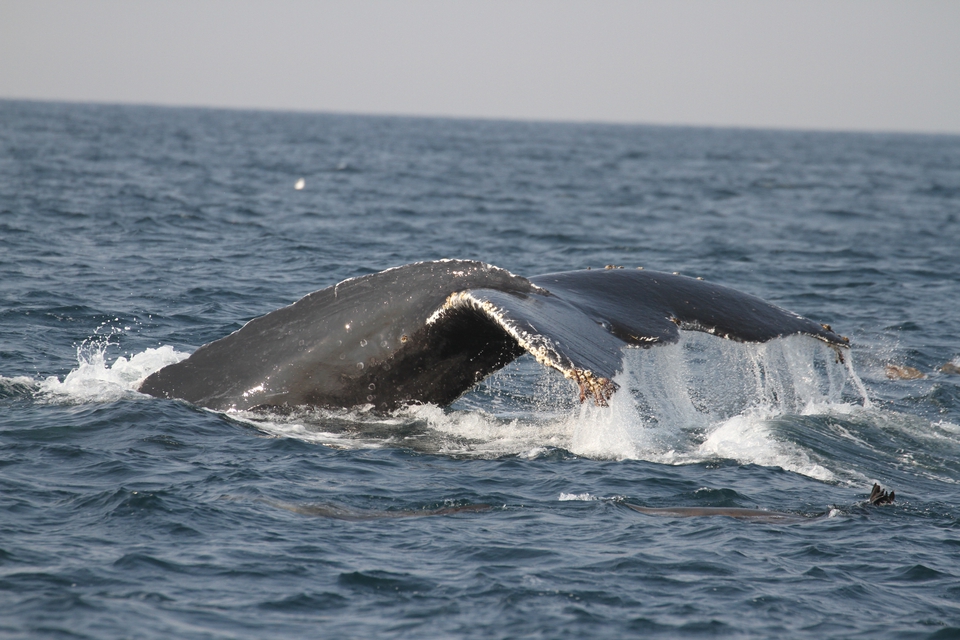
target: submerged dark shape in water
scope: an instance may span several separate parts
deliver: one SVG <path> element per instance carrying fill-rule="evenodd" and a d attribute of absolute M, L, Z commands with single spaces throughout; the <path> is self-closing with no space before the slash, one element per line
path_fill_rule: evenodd
<path fill-rule="evenodd" d="M 300 406 L 347 407 L 370 405 L 383 412 L 411 403 L 449 404 L 487 376 L 526 352 L 579 384 L 581 401 L 590 396 L 602 406 L 617 389 L 612 379 L 621 370 L 623 347 L 648 347 L 677 342 L 680 329 L 699 330 L 740 342 L 762 342 L 787 335 L 806 334 L 832 345 L 840 356 L 848 341 L 824 326 L 745 293 L 697 279 L 652 271 L 615 268 L 566 272 L 524 278 L 497 267 L 476 261 L 446 260 L 411 264 L 351 279 L 308 295 L 293 304 L 253 320 L 231 335 L 203 346 L 186 360 L 163 368 L 145 379 L 139 391 L 159 397 L 177 398 L 215 410 L 241 410 Z"/>
<path fill-rule="evenodd" d="M 327 503 L 305 504 L 293 504 L 268 500 L 260 500 L 260 502 L 306 516 L 321 517 L 339 520 L 354 521 L 361 521 L 402 518 L 410 518 L 453 515 L 486 512 L 492 509 L 491 505 L 483 503 L 461 505 L 427 509 L 379 510 L 360 509 Z"/>
<path fill-rule="evenodd" d="M 811 521 L 829 517 L 830 511 L 813 515 L 809 515 L 771 510 L 731 507 L 646 507 L 622 501 L 623 505 L 635 511 L 649 515 L 673 517 L 699 517 L 722 516 L 748 521 L 772 524 L 787 524 Z M 895 491 L 888 492 L 882 489 L 879 484 L 874 484 L 867 502 L 871 505 L 877 506 L 889 504 L 893 504 L 895 497 Z"/>

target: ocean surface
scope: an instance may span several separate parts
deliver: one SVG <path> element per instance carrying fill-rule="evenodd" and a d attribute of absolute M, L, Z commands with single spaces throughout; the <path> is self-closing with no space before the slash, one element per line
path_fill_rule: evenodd
<path fill-rule="evenodd" d="M 451 120 L 0 101 L 0 638 L 618 638 L 627 637 L 960 638 L 960 376 L 944 365 L 960 366 L 960 137 Z M 844 364 L 816 340 L 795 337 L 755 346 L 687 332 L 679 344 L 629 352 L 610 407 L 579 404 L 575 385 L 524 356 L 446 408 L 422 405 L 385 416 L 362 410 L 221 414 L 136 393 L 139 379 L 255 318 L 344 279 L 407 263 L 438 258 L 478 259 L 526 276 L 611 264 L 679 272 L 746 291 L 833 327 L 853 344 Z M 625 505 L 755 507 L 811 517 L 788 523 L 646 515 Z M 874 481 L 897 492 L 894 505 L 875 507 L 865 502 Z"/>

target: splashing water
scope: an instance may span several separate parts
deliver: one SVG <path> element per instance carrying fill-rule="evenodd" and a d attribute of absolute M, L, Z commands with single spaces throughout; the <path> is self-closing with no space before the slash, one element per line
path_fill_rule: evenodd
<path fill-rule="evenodd" d="M 534 458 L 559 449 L 594 459 L 635 459 L 668 464 L 688 464 L 719 458 L 780 467 L 822 480 L 835 480 L 834 474 L 801 445 L 778 433 L 777 420 L 787 416 L 846 414 L 871 406 L 848 355 L 843 365 L 832 349 L 814 340 L 797 336 L 760 344 L 735 343 L 699 333 L 683 332 L 679 344 L 649 349 L 628 349 L 623 372 L 615 379 L 621 388 L 606 408 L 587 403 L 577 405 L 571 382 L 525 358 L 493 376 L 449 409 L 429 405 L 409 407 L 385 416 L 364 409 L 336 410 L 305 409 L 284 416 L 254 412 L 231 412 L 231 416 L 269 435 L 294 438 L 338 448 L 398 446 L 445 455 L 492 458 L 508 455 Z M 97 336 L 77 347 L 78 367 L 61 379 L 51 376 L 35 385 L 39 400 L 55 403 L 111 402 L 134 396 L 141 381 L 152 372 L 189 356 L 166 345 L 107 362 L 111 336 Z"/>
<path fill-rule="evenodd" d="M 836 437 L 865 447 L 861 439 L 839 424 L 883 423 L 904 438 L 941 438 L 959 428 L 949 422 L 933 423 L 873 409 L 848 353 L 841 363 L 830 347 L 799 335 L 762 344 L 737 343 L 694 332 L 682 332 L 679 344 L 656 348 L 628 350 L 616 381 L 620 388 L 606 408 L 578 402 L 575 385 L 527 358 L 519 359 L 446 409 L 431 405 L 412 406 L 383 416 L 367 408 L 334 410 L 306 408 L 289 413 L 229 412 L 229 416 L 270 436 L 292 438 L 340 449 L 402 447 L 432 454 L 480 458 L 512 456 L 534 459 L 559 450 L 590 459 L 637 460 L 676 465 L 723 460 L 781 468 L 823 481 L 867 481 L 862 474 L 838 466 L 838 461 L 826 458 L 801 434 L 809 431 L 808 418 L 821 423 Z M 0 397 L 34 396 L 38 401 L 56 404 L 99 403 L 141 397 L 137 390 L 145 376 L 189 356 L 166 345 L 107 362 L 112 336 L 96 336 L 77 347 L 78 366 L 62 379 L 0 378 Z M 909 466 L 929 467 L 929 460 L 904 460 Z"/>
<path fill-rule="evenodd" d="M 274 435 L 307 439 L 336 447 L 399 446 L 448 455 L 492 458 L 507 455 L 537 457 L 559 448 L 580 456 L 601 459 L 637 459 L 669 464 L 685 464 L 720 458 L 783 468 L 824 480 L 834 479 L 833 473 L 800 445 L 778 433 L 777 421 L 785 416 L 840 415 L 862 410 L 870 405 L 847 355 L 845 364 L 839 362 L 832 348 L 801 336 L 760 344 L 735 343 L 702 334 L 684 332 L 679 345 L 627 351 L 624 370 L 616 379 L 621 388 L 607 407 L 576 403 L 572 383 L 524 358 L 496 374 L 447 410 L 431 405 L 410 407 L 386 417 L 360 411 L 335 412 L 315 411 L 284 418 L 247 415 L 259 429 Z M 342 427 L 332 433 L 330 423 L 339 421 Z"/>
<path fill-rule="evenodd" d="M 189 354 L 175 351 L 171 346 L 151 348 L 127 358 L 120 355 L 111 365 L 107 363 L 107 352 L 112 345 L 109 338 L 85 340 L 77 349 L 78 367 L 69 373 L 61 380 L 55 376 L 48 377 L 37 385 L 40 400 L 58 403 L 112 402 L 134 394 L 144 378 L 163 367 L 184 360 Z"/>
<path fill-rule="evenodd" d="M 850 411 L 853 402 L 869 403 L 853 368 L 840 363 L 831 348 L 803 337 L 792 337 L 761 344 L 738 344 L 699 334 L 685 333 L 676 347 L 630 352 L 625 360 L 625 370 L 617 380 L 621 387 L 607 411 L 584 405 L 572 428 L 570 450 L 574 453 L 591 457 L 632 458 L 664 463 L 692 463 L 718 457 L 789 469 L 819 479 L 832 479 L 832 474 L 794 443 L 779 437 L 772 427 L 774 419 L 788 415 L 816 415 Z"/>

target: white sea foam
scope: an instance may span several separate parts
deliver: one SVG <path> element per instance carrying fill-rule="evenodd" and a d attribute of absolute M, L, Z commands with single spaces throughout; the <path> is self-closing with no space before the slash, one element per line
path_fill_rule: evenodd
<path fill-rule="evenodd" d="M 108 364 L 107 352 L 111 346 L 105 341 L 101 343 L 86 343 L 77 348 L 78 366 L 62 379 L 55 376 L 48 377 L 38 383 L 39 398 L 51 402 L 110 402 L 135 393 L 144 378 L 163 367 L 186 358 L 189 354 L 178 352 L 169 346 L 147 349 L 128 358 L 121 356 Z"/>
<path fill-rule="evenodd" d="M 580 456 L 609 459 L 639 459 L 668 464 L 685 464 L 720 458 L 783 468 L 823 480 L 834 479 L 834 473 L 803 446 L 778 433 L 777 420 L 786 415 L 849 414 L 865 410 L 866 396 L 852 366 L 839 362 L 833 349 L 816 341 L 800 337 L 783 339 L 763 344 L 738 344 L 703 334 L 683 332 L 679 345 L 626 352 L 624 372 L 615 379 L 620 388 L 607 407 L 597 407 L 589 402 L 559 415 L 505 419 L 484 411 L 444 411 L 432 406 L 412 409 L 432 429 L 446 436 L 441 447 L 447 453 L 473 455 L 521 455 L 551 447 L 562 448 Z M 576 393 L 572 387 L 559 389 L 565 394 Z"/>
<path fill-rule="evenodd" d="M 941 420 L 933 424 L 938 428 L 952 435 L 960 435 L 960 425 L 955 424 L 949 421 Z"/>
<path fill-rule="evenodd" d="M 377 415 L 364 408 L 344 410 L 304 409 L 287 415 L 242 411 L 231 411 L 227 413 L 232 419 L 248 424 L 267 436 L 293 438 L 338 449 L 367 449 L 402 443 L 402 436 L 398 439 L 392 436 L 409 423 L 409 418 L 398 415 Z"/>
<path fill-rule="evenodd" d="M 283 438 L 292 438 L 333 448 L 347 450 L 380 448 L 390 443 L 386 440 L 368 439 L 357 438 L 353 433 L 336 433 L 317 429 L 312 420 L 287 420 L 265 419 L 261 416 L 241 413 L 230 413 L 231 418 L 248 424 L 265 435 Z"/>
<path fill-rule="evenodd" d="M 691 457 L 701 456 L 704 460 L 713 457 L 731 459 L 764 466 L 776 466 L 824 481 L 835 479 L 835 474 L 826 467 L 812 459 L 808 452 L 794 442 L 778 439 L 766 420 L 756 415 L 743 415 L 730 418 L 717 426 Z"/>
<path fill-rule="evenodd" d="M 846 354 L 846 364 L 839 363 L 832 348 L 801 336 L 759 344 L 738 344 L 701 333 L 683 332 L 679 345 L 626 351 L 623 372 L 615 379 L 620 388 L 607 407 L 575 403 L 575 385 L 526 358 L 484 383 L 488 393 L 476 393 L 447 410 L 431 405 L 411 407 L 385 417 L 362 409 L 336 411 L 308 410 L 284 417 L 231 412 L 231 417 L 248 422 L 266 434 L 300 439 L 339 448 L 406 446 L 442 454 L 487 457 L 512 455 L 535 459 L 559 448 L 580 456 L 602 459 L 636 459 L 668 464 L 684 464 L 720 459 L 775 466 L 823 480 L 835 479 L 832 471 L 810 451 L 777 429 L 782 416 L 848 414 L 871 411 L 863 387 Z M 108 402 L 131 396 L 147 375 L 188 356 L 166 345 L 107 363 L 108 343 L 82 345 L 78 350 L 78 367 L 61 380 L 53 376 L 35 384 L 40 399 L 53 402 Z M 947 422 L 940 431 L 948 433 L 957 427 Z"/>
<path fill-rule="evenodd" d="M 595 501 L 600 499 L 589 493 L 582 493 L 578 494 L 566 493 L 561 492 L 559 496 L 559 501 Z"/>

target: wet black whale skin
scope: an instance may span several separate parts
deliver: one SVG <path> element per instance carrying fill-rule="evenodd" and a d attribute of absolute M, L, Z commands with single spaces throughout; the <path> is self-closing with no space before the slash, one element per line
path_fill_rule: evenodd
<path fill-rule="evenodd" d="M 175 398 L 215 410 L 293 407 L 297 406 L 346 407 L 369 405 L 382 411 L 413 403 L 449 404 L 482 379 L 529 350 L 544 364 L 566 373 L 587 371 L 596 378 L 611 380 L 621 368 L 624 346 L 646 347 L 677 342 L 680 328 L 707 331 L 731 340 L 760 342 L 787 335 L 806 334 L 840 347 L 846 341 L 826 327 L 747 294 L 694 278 L 645 270 L 613 269 L 571 271 L 524 278 L 479 261 L 448 260 L 416 263 L 348 280 L 308 295 L 293 304 L 251 321 L 234 333 L 203 346 L 185 360 L 159 370 L 145 379 L 139 391 L 159 397 Z M 469 303 L 445 306 L 452 293 L 467 292 Z"/>

